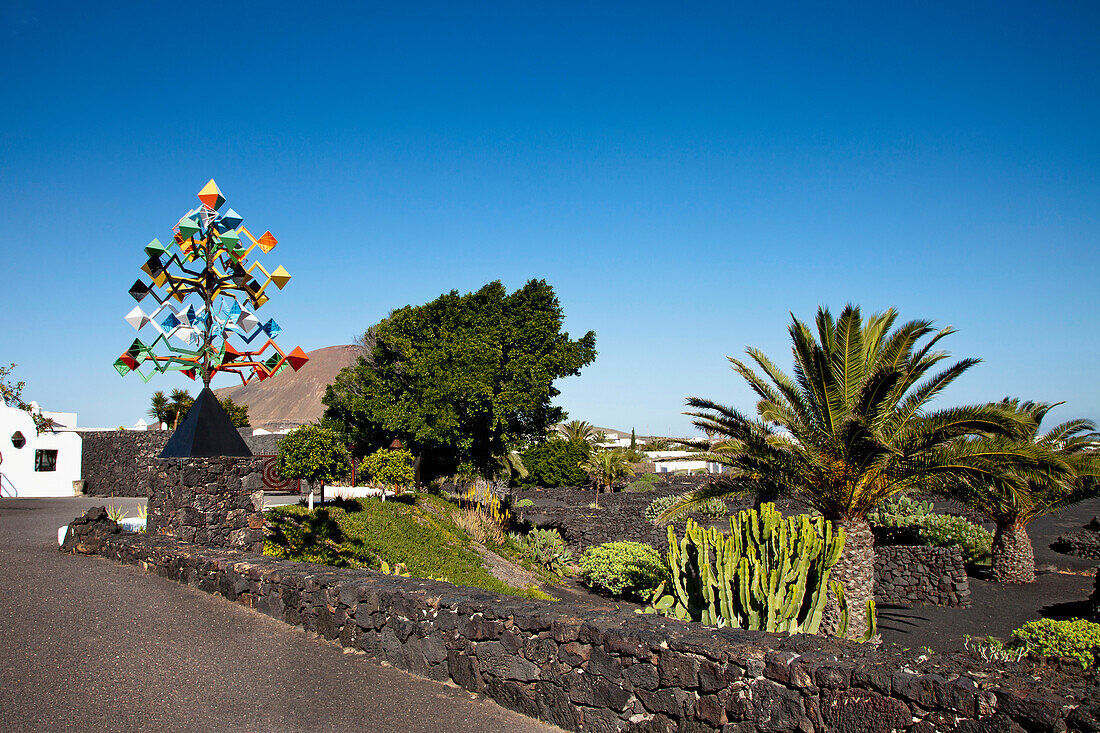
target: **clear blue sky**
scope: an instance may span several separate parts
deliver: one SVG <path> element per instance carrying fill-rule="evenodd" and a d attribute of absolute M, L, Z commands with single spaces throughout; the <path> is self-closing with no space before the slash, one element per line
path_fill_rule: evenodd
<path fill-rule="evenodd" d="M 724 359 L 753 344 L 789 367 L 788 312 L 809 320 L 818 306 L 898 307 L 902 318 L 929 318 L 960 331 L 943 343 L 955 354 L 985 360 L 948 390 L 945 401 L 961 403 L 1012 397 L 1067 402 L 1054 416 L 1099 418 L 1097 297 L 1100 292 L 1100 5 L 1095 2 L 759 3 L 594 3 L 588 2 L 317 4 L 264 2 L 185 7 L 171 2 L 42 3 L 17 1 L 0 4 L 0 195 L 5 211 L 0 236 L 0 362 L 17 361 L 27 396 L 54 410 L 77 411 L 84 426 L 130 425 L 145 414 L 152 390 L 195 385 L 181 378 L 121 379 L 110 365 L 135 335 L 123 320 L 146 241 L 165 237 L 211 176 L 255 233 L 270 229 L 281 243 L 263 262 L 284 265 L 295 278 L 260 311 L 283 324 L 282 345 L 310 350 L 348 341 L 394 308 L 500 279 L 511 289 L 536 276 L 556 287 L 572 334 L 596 331 L 600 356 L 579 376 L 559 382 L 570 417 L 639 432 L 687 433 L 683 398 L 699 394 L 751 410 L 752 398 Z"/>

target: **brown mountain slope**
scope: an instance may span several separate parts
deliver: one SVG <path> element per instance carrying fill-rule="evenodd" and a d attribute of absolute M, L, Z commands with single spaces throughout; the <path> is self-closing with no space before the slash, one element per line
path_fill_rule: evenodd
<path fill-rule="evenodd" d="M 325 408 L 321 401 L 327 385 L 331 384 L 341 369 L 354 363 L 359 351 L 358 347 L 351 345 L 338 345 L 307 352 L 310 359 L 298 372 L 288 368 L 274 377 L 261 382 L 257 380 L 248 384 L 216 389 L 215 393 L 220 399 L 229 396 L 238 404 L 247 405 L 251 427 L 272 430 L 291 427 L 319 420 Z"/>

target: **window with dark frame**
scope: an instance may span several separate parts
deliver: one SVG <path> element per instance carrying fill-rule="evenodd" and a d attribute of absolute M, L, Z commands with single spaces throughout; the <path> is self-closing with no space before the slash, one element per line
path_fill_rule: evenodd
<path fill-rule="evenodd" d="M 37 449 L 35 452 L 35 466 L 34 470 L 37 472 L 49 472 L 56 471 L 57 458 L 58 450 Z"/>
<path fill-rule="evenodd" d="M 17 431 L 11 436 L 11 441 L 13 445 L 16 449 L 21 449 L 25 445 L 26 441 L 21 431 Z"/>

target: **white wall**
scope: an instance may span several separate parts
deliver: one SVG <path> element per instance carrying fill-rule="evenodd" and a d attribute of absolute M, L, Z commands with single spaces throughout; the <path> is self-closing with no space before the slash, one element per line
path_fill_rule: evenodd
<path fill-rule="evenodd" d="M 0 473 L 3 477 L 0 481 L 3 496 L 36 497 L 50 497 L 73 496 L 73 481 L 79 480 L 81 472 L 82 440 L 78 434 L 67 432 L 38 434 L 31 416 L 23 410 L 0 405 Z M 56 470 L 51 472 L 35 472 L 35 450 L 57 450 Z M 21 432 L 26 442 L 20 450 L 14 447 L 11 437 L 17 432 Z"/>

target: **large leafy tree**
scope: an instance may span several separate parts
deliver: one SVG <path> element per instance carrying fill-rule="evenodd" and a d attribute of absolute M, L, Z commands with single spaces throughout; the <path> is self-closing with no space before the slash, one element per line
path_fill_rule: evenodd
<path fill-rule="evenodd" d="M 759 398 L 756 418 L 706 398 L 688 398 L 695 424 L 717 440 L 708 457 L 730 469 L 705 486 L 689 494 L 666 514 L 670 516 L 712 498 L 733 494 L 753 494 L 765 499 L 790 495 L 845 529 L 847 538 L 840 561 L 833 569 L 833 578 L 842 583 L 852 610 L 850 633 L 859 637 L 866 629 L 866 602 L 872 598 L 874 565 L 873 538 L 866 514 L 886 497 L 920 486 L 936 485 L 969 470 L 952 459 L 952 449 L 959 436 L 1009 432 L 1016 419 L 996 404 L 931 410 L 928 403 L 978 360 L 964 359 L 940 368 L 949 354 L 934 347 L 953 329 L 934 330 L 929 321 L 911 321 L 895 328 L 897 316 L 893 309 L 863 318 L 859 308 L 849 305 L 836 320 L 827 308 L 817 310 L 816 331 L 795 317 L 789 330 L 793 345 L 794 377 L 787 375 L 759 350 L 750 347 L 746 351 L 763 376 L 738 359 L 728 359 Z M 826 631 L 834 631 L 840 615 L 833 596 L 826 610 Z"/>
<path fill-rule="evenodd" d="M 580 466 L 589 456 L 592 449 L 591 445 L 583 441 L 570 441 L 557 438 L 552 439 L 529 446 L 522 453 L 523 462 L 529 472 L 524 485 L 546 487 L 579 486 L 586 482 L 586 473 Z"/>
<path fill-rule="evenodd" d="M 337 423 L 360 451 L 368 452 L 397 438 L 422 459 L 421 472 L 428 477 L 462 472 L 491 478 L 499 469 L 499 459 L 533 440 L 542 440 L 551 426 L 564 419 L 564 411 L 550 403 L 559 392 L 553 385 L 558 378 L 576 374 L 596 357 L 595 336 L 591 331 L 575 341 L 562 331 L 563 312 L 551 286 L 542 280 L 531 280 L 522 288 L 509 294 L 499 281 L 487 284 L 475 293 L 461 295 L 454 290 L 423 306 L 404 306 L 373 327 L 359 340 L 365 351 L 356 364 L 341 371 L 323 398 L 327 417 Z"/>
<path fill-rule="evenodd" d="M 957 459 L 975 469 L 953 484 L 949 493 L 988 517 L 996 526 L 992 551 L 992 577 L 998 582 L 1027 583 L 1035 580 L 1034 551 L 1026 529 L 1030 522 L 1100 493 L 1100 454 L 1094 450 L 1099 436 L 1092 421 L 1077 418 L 1060 424 L 1043 434 L 1039 433 L 1041 423 L 1054 404 L 1004 400 L 1000 405 L 1020 416 L 1020 424 L 1011 436 L 992 436 L 966 440 L 959 447 Z"/>

